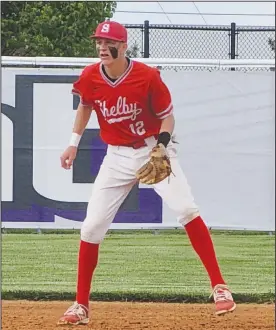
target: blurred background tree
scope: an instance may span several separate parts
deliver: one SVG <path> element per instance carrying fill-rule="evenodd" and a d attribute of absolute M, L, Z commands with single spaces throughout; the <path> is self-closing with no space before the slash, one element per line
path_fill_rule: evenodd
<path fill-rule="evenodd" d="M 36 1 L 34 2 L 9 1 L 5 2 L 1 2 L 1 46 L 2 56 L 45 56 L 68 57 L 97 57 L 92 41 L 89 37 L 94 31 L 98 23 L 112 17 L 116 7 L 116 2 L 99 2 L 85 1 L 81 2 L 61 1 Z"/>
<path fill-rule="evenodd" d="M 130 46 L 126 52 L 126 56 L 130 57 L 131 58 L 136 58 L 140 57 L 139 54 L 139 47 L 137 43 L 136 42 Z"/>
<path fill-rule="evenodd" d="M 275 39 L 270 38 L 269 37 L 268 42 L 271 48 L 271 50 L 275 52 Z"/>

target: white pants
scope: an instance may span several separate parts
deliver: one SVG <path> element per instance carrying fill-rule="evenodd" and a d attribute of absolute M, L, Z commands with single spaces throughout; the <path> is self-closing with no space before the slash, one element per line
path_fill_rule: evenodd
<path fill-rule="evenodd" d="M 148 161 L 150 152 L 156 144 L 156 140 L 152 137 L 145 140 L 148 146 L 138 149 L 134 149 L 130 147 L 112 146 L 108 146 L 107 153 L 104 159 L 97 177 L 93 186 L 93 192 L 88 204 L 87 213 L 81 229 L 81 240 L 92 243 L 100 243 L 104 238 L 118 210 L 132 188 L 137 182 L 135 176 L 135 172 L 144 164 Z M 153 186 L 154 189 L 169 207 L 176 213 L 177 219 L 183 226 L 198 216 L 199 214 L 198 208 L 195 202 L 185 176 L 178 161 L 175 147 L 171 142 L 167 148 L 170 158 L 173 174 L 169 178 Z"/>

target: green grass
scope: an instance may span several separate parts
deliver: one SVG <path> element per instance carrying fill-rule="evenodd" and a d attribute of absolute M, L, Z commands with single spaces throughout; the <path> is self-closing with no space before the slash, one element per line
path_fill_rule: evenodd
<path fill-rule="evenodd" d="M 201 301 L 207 298 L 210 293 L 209 280 L 203 267 L 192 248 L 186 235 L 178 231 L 164 232 L 160 231 L 157 235 L 147 232 L 138 232 L 112 233 L 106 237 L 101 247 L 99 265 L 95 273 L 93 284 L 93 299 L 112 300 L 132 300 Z M 2 234 L 2 299 L 24 298 L 33 299 L 73 299 L 75 290 L 76 282 L 77 255 L 79 244 L 79 234 L 57 234 Z M 237 298 L 242 301 L 269 301 L 274 300 L 275 282 L 275 236 L 259 234 L 249 235 L 240 234 L 214 233 L 213 238 L 222 271 L 226 279 Z"/>

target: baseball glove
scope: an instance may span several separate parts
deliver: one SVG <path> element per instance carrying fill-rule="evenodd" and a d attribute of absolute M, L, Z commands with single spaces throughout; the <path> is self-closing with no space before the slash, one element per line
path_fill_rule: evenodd
<path fill-rule="evenodd" d="M 172 172 L 170 161 L 165 148 L 163 144 L 159 144 L 153 148 L 150 154 L 150 160 L 144 165 L 136 172 L 136 178 L 142 183 L 150 185 L 155 184 L 162 181 L 166 178 L 169 177 Z"/>

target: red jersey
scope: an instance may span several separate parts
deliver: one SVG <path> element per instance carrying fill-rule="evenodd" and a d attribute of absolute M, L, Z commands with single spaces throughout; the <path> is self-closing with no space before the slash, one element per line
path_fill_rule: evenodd
<path fill-rule="evenodd" d="M 162 119 L 172 114 L 173 109 L 170 92 L 162 80 L 159 71 L 140 62 L 130 60 L 128 68 L 120 78 L 113 82 L 103 73 L 102 63 L 93 64 L 85 67 L 78 80 L 74 83 L 72 92 L 79 95 L 81 100 L 82 104 L 90 106 L 96 111 L 100 129 L 100 134 L 103 141 L 108 144 L 115 145 L 129 145 L 136 142 L 151 136 L 159 134 Z"/>

